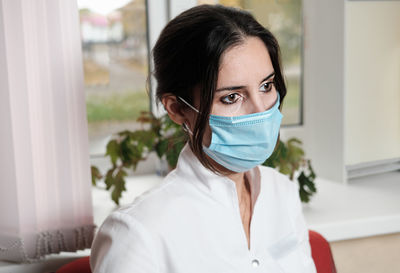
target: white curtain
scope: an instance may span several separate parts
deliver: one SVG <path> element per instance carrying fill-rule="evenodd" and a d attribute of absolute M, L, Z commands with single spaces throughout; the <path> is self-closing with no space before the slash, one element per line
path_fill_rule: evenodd
<path fill-rule="evenodd" d="M 94 231 L 92 208 L 85 96 L 83 92 L 83 78 L 78 9 L 75 0 L 0 0 L 0 260 L 23 262 L 31 262 L 42 258 L 47 254 L 63 251 L 74 251 L 90 247 Z"/>

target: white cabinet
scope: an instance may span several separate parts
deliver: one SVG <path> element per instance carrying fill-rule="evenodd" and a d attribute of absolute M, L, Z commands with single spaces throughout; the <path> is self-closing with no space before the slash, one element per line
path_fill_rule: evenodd
<path fill-rule="evenodd" d="M 352 1 L 345 4 L 345 72 L 345 141 L 346 145 L 345 156 L 345 163 L 350 176 L 355 173 L 350 170 L 363 169 L 367 172 L 372 171 L 384 171 L 390 168 L 400 168 L 400 34 L 400 1 L 370 1 L 364 2 Z"/>
<path fill-rule="evenodd" d="M 331 180 L 345 183 L 352 177 L 368 174 L 400 169 L 400 1 L 352 1 L 304 0 L 305 43 L 304 48 L 304 138 L 307 154 L 311 159 L 319 176 Z"/>

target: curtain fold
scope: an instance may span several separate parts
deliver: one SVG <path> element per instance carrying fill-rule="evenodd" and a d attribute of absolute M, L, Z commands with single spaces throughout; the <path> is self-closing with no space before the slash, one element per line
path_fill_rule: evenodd
<path fill-rule="evenodd" d="M 87 124 L 85 103 L 78 9 L 76 1 L 64 0 L 0 0 L 0 153 L 0 260 L 20 262 L 32 262 L 41 259 L 47 254 L 84 249 L 91 246 L 94 230 L 92 206 Z"/>

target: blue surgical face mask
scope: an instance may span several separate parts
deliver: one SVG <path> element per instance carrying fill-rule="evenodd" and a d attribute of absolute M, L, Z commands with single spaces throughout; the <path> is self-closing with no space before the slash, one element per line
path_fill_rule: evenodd
<path fill-rule="evenodd" d="M 283 116 L 279 110 L 279 93 L 277 92 L 278 96 L 277 100 L 273 107 L 263 112 L 231 117 L 212 115 L 209 118 L 209 123 L 212 133 L 211 143 L 208 148 L 203 146 L 204 152 L 215 161 L 229 170 L 236 172 L 243 172 L 253 168 L 258 165 L 262 164 L 265 160 L 269 158 L 274 150 L 278 137 L 281 121 Z M 180 98 L 193 109 L 198 112 L 199 111 Z"/>

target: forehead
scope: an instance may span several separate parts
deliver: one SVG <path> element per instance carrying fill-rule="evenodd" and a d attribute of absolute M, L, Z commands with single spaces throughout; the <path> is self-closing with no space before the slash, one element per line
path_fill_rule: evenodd
<path fill-rule="evenodd" d="M 217 88 L 228 86 L 246 86 L 257 83 L 257 84 L 268 75 L 273 72 L 273 68 L 267 48 L 260 38 L 256 37 L 246 37 L 244 42 L 225 51 L 222 57 L 218 75 Z"/>

